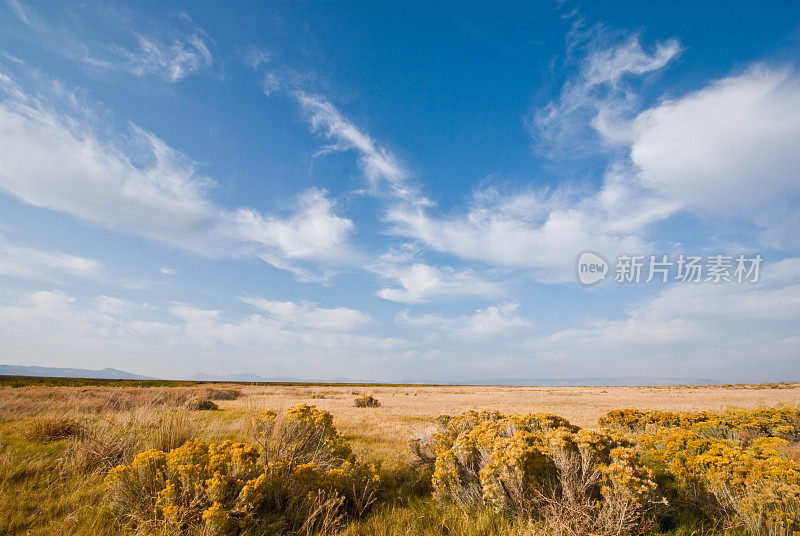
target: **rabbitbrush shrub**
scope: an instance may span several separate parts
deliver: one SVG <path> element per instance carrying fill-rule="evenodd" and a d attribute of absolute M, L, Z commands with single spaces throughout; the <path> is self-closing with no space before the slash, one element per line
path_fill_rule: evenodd
<path fill-rule="evenodd" d="M 629 409 L 611 411 L 599 421 L 601 426 L 608 428 L 616 428 L 639 434 L 653 428 L 674 427 L 696 430 L 702 436 L 730 439 L 736 442 L 747 443 L 759 437 L 777 437 L 793 441 L 800 441 L 800 409 L 782 407 L 781 408 L 748 410 L 732 410 L 721 413 L 705 412 L 684 412 L 644 411 Z"/>
<path fill-rule="evenodd" d="M 355 406 L 361 408 L 379 407 L 380 405 L 379 401 L 371 395 L 364 395 L 355 399 Z"/>
<path fill-rule="evenodd" d="M 455 417 L 439 417 L 437 431 L 413 445 L 423 461 L 433 459 L 434 469 L 432 481 L 435 497 L 471 506 L 487 503 L 500 510 L 542 521 L 553 532 L 584 534 L 616 534 L 633 532 L 643 527 L 647 521 L 645 514 L 655 500 L 656 485 L 649 470 L 643 465 L 633 444 L 616 434 L 579 429 L 560 417 L 551 414 L 503 415 L 497 412 L 468 412 Z"/>
<path fill-rule="evenodd" d="M 721 526 L 733 528 L 744 528 L 750 534 L 761 536 L 788 536 L 800 533 L 800 463 L 789 456 L 796 448 L 800 424 L 800 411 L 788 408 L 749 410 L 737 410 L 717 414 L 708 412 L 676 413 L 629 410 L 613 411 L 600 421 L 605 426 L 628 430 L 662 464 L 664 472 L 675 482 L 678 498 Z"/>
<path fill-rule="evenodd" d="M 239 534 L 243 533 L 284 534 L 294 531 L 333 530 L 345 517 L 363 515 L 375 499 L 379 485 L 378 468 L 373 464 L 358 463 L 334 427 L 330 413 L 305 404 L 288 410 L 283 419 L 278 419 L 274 411 L 263 412 L 252 420 L 258 441 L 251 443 L 233 442 L 211 443 L 195 440 L 169 452 L 153 450 L 138 454 L 130 465 L 118 466 L 108 474 L 109 493 L 113 503 L 141 526 L 152 526 L 165 533 Z"/>

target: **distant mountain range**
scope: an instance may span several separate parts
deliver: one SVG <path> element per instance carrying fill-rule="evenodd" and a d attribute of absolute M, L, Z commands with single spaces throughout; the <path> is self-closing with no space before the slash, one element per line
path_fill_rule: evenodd
<path fill-rule="evenodd" d="M 218 374 L 208 374 L 199 372 L 188 376 L 184 379 L 203 381 L 249 382 L 366 383 L 450 384 L 457 385 L 510 386 L 658 386 L 681 385 L 714 385 L 725 383 L 717 380 L 692 378 L 672 378 L 637 376 L 623 377 L 551 378 L 530 379 L 502 378 L 483 380 L 468 380 L 457 382 L 445 382 L 410 380 L 377 382 L 373 380 L 347 378 L 325 379 L 317 379 L 286 377 L 273 377 L 269 378 L 250 373 Z M 6 365 L 0 365 L 0 375 L 102 379 L 122 379 L 139 380 L 156 379 L 111 368 L 98 370 L 70 368 Z"/>
<path fill-rule="evenodd" d="M 98 370 L 75 368 L 45 367 L 33 366 L 5 365 L 0 364 L 0 375 L 21 376 L 48 377 L 82 378 L 93 379 L 115 379 L 144 380 L 155 379 L 155 378 L 138 375 L 113 368 L 106 368 Z"/>
<path fill-rule="evenodd" d="M 291 378 L 267 378 L 255 374 L 249 373 L 219 374 L 207 374 L 200 372 L 187 376 L 187 380 L 206 381 L 239 382 L 297 382 L 302 380 Z"/>

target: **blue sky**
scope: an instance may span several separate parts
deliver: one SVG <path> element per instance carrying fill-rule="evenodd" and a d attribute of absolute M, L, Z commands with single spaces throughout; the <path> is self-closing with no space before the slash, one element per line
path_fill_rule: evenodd
<path fill-rule="evenodd" d="M 800 55 L 800 4 L 788 2 L 769 5 L 706 3 L 541 2 L 528 4 L 452 3 L 47 3 L 0 1 L 0 361 L 10 364 L 97 368 L 112 367 L 163 378 L 251 373 L 266 377 L 462 382 L 498 378 L 555 378 L 651 376 L 743 381 L 787 380 L 800 378 Z M 619 255 L 643 256 L 645 276 L 650 256 L 698 256 L 763 257 L 757 282 L 676 281 L 615 282 Z M 596 252 L 610 263 L 606 280 L 587 287 L 577 280 L 577 258 L 584 251 Z"/>

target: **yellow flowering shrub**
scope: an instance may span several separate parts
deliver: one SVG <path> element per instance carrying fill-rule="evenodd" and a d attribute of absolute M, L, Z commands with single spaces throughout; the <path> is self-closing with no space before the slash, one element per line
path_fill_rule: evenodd
<path fill-rule="evenodd" d="M 756 535 L 795 535 L 800 533 L 800 463 L 787 456 L 800 437 L 800 410 L 789 408 L 734 410 L 720 413 L 704 412 L 677 412 L 622 410 L 610 412 L 600 421 L 604 427 L 629 432 L 662 464 L 664 472 L 674 481 L 678 498 L 713 520 L 728 525 L 739 526 Z"/>
<path fill-rule="evenodd" d="M 569 519 L 572 529 L 603 533 L 613 525 L 618 530 L 634 530 L 655 498 L 656 486 L 651 473 L 641 462 L 633 443 L 612 432 L 582 430 L 557 415 L 535 413 L 505 416 L 497 412 L 468 412 L 454 417 L 444 416 L 437 419 L 438 428 L 425 443 L 435 466 L 432 479 L 435 496 L 464 504 L 489 504 L 498 509 L 525 516 Z M 416 445 L 416 450 L 423 450 L 421 440 Z"/>
<path fill-rule="evenodd" d="M 793 535 L 800 532 L 800 463 L 780 454 L 788 440 L 774 437 L 757 438 L 750 446 L 740 446 L 730 440 L 704 437 L 696 431 L 678 428 L 663 428 L 641 438 L 676 480 L 683 498 L 719 520 L 742 526 L 755 535 Z"/>
<path fill-rule="evenodd" d="M 258 444 L 237 442 L 207 443 L 200 440 L 191 441 L 169 452 L 153 450 L 138 454 L 129 465 L 119 466 L 109 472 L 107 480 L 112 501 L 137 522 L 159 525 L 167 533 L 201 532 L 205 534 L 238 534 L 246 530 L 266 530 L 271 526 L 280 533 L 297 529 L 306 531 L 339 521 L 346 515 L 363 515 L 375 499 L 380 484 L 379 469 L 376 465 L 356 462 L 349 447 L 334 428 L 331 414 L 311 406 L 303 405 L 290 408 L 278 425 L 275 412 L 263 412 L 252 419 L 262 433 Z"/>
<path fill-rule="evenodd" d="M 752 439 L 760 437 L 777 437 L 800 442 L 800 410 L 786 407 L 781 408 L 749 410 L 732 410 L 721 413 L 705 412 L 686 412 L 642 411 L 633 409 L 617 410 L 610 412 L 600 420 L 600 425 L 607 428 L 614 427 L 637 433 L 656 427 L 675 427 L 697 430 L 701 435 L 749 443 Z"/>
<path fill-rule="evenodd" d="M 379 407 L 380 405 L 379 401 L 371 395 L 364 395 L 355 399 L 355 406 L 362 408 Z"/>

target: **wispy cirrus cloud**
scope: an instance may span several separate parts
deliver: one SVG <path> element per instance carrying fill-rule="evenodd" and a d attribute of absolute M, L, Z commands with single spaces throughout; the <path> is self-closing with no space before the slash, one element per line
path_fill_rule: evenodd
<path fill-rule="evenodd" d="M 86 277 L 96 276 L 101 271 L 101 265 L 97 260 L 88 258 L 71 255 L 57 251 L 46 250 L 24 246 L 10 242 L 0 235 L 0 274 L 42 280 L 57 280 L 60 276 L 67 275 Z"/>
<path fill-rule="evenodd" d="M 269 314 L 274 319 L 283 324 L 293 326 L 318 330 L 339 332 L 344 331 L 352 331 L 363 327 L 371 321 L 370 316 L 362 311 L 344 307 L 327 308 L 306 302 L 299 303 L 290 301 L 280 301 L 257 297 L 242 297 L 241 301 L 249 304 Z"/>
<path fill-rule="evenodd" d="M 100 69 L 129 73 L 139 77 L 154 76 L 171 83 L 178 82 L 191 75 L 209 71 L 216 62 L 212 50 L 213 41 L 184 14 L 181 18 L 182 30 L 177 29 L 130 32 L 127 26 L 116 26 L 116 19 L 126 19 L 128 14 L 115 16 L 116 8 L 109 6 L 104 18 L 94 23 L 106 25 L 119 38 L 116 43 L 108 44 L 108 40 L 99 42 L 89 34 L 67 29 L 55 21 L 39 17 L 36 8 L 25 4 L 19 0 L 5 0 L 5 4 L 18 19 L 37 33 L 41 41 L 50 49 L 69 59 Z M 135 45 L 121 44 L 129 42 L 133 38 Z M 64 5 L 65 10 L 68 14 L 70 6 Z"/>
<path fill-rule="evenodd" d="M 138 49 L 128 49 L 117 46 L 110 49 L 119 59 L 103 61 L 90 58 L 87 60 L 118 70 L 127 71 L 137 76 L 154 75 L 170 82 L 177 82 L 192 74 L 200 72 L 211 68 L 214 63 L 214 58 L 210 50 L 208 39 L 198 32 L 186 35 L 179 35 L 167 40 L 160 40 L 140 34 L 136 34 Z"/>
<path fill-rule="evenodd" d="M 577 73 L 565 82 L 556 99 L 533 113 L 529 125 L 535 141 L 552 157 L 567 155 L 572 159 L 583 150 L 612 154 L 610 171 L 622 177 L 622 183 L 604 184 L 601 196 L 619 195 L 645 206 L 665 208 L 653 222 L 680 211 L 716 218 L 718 225 L 734 220 L 748 221 L 763 229 L 760 244 L 777 248 L 797 246 L 797 234 L 789 231 L 800 222 L 798 169 L 800 165 L 794 146 L 800 143 L 798 114 L 800 99 L 800 74 L 795 67 L 754 64 L 678 97 L 662 99 L 649 107 L 643 105 L 637 81 L 643 76 L 659 74 L 682 50 L 676 39 L 644 46 L 639 34 L 621 38 L 600 26 L 588 32 L 578 33 L 572 46 L 584 52 Z M 644 212 L 657 217 L 651 209 Z"/>
<path fill-rule="evenodd" d="M 447 214 L 438 214 L 433 203 L 425 197 L 396 157 L 343 115 L 332 103 L 318 96 L 312 97 L 300 92 L 297 98 L 313 130 L 321 132 L 334 143 L 328 149 L 355 152 L 371 191 L 384 200 L 383 218 L 389 233 L 414 242 L 425 249 L 452 255 L 464 260 L 481 262 L 487 265 L 526 270 L 537 279 L 550 282 L 572 280 L 571 266 L 578 251 L 595 249 L 612 256 L 624 251 L 644 250 L 647 243 L 645 227 L 674 213 L 680 205 L 655 192 L 646 190 L 623 164 L 607 170 L 603 186 L 599 191 L 587 192 L 563 187 L 556 190 L 534 190 L 505 194 L 491 187 L 475 191 L 471 207 Z M 628 41 L 624 46 L 635 49 L 627 54 L 600 54 L 597 61 L 609 65 L 587 68 L 593 80 L 617 81 L 623 73 L 648 72 L 667 60 L 676 45 L 665 46 L 667 51 L 658 49 L 658 58 L 648 58 L 636 41 Z M 402 288 L 388 288 L 380 291 L 383 298 L 411 301 L 425 300 L 420 292 L 426 280 L 435 281 L 434 268 L 419 266 L 399 275 L 418 290 L 412 290 L 401 283 Z"/>
<path fill-rule="evenodd" d="M 326 149 L 340 151 L 354 151 L 358 156 L 358 161 L 373 193 L 382 195 L 386 194 L 416 204 L 427 204 L 426 200 L 420 196 L 418 190 L 409 183 L 407 171 L 390 151 L 380 146 L 366 133 L 342 115 L 333 104 L 321 97 L 307 94 L 303 92 L 295 92 L 295 98 L 307 116 L 312 129 L 321 133 L 334 143 Z"/>
<path fill-rule="evenodd" d="M 0 144 L 2 155 L 0 170 L 0 189 L 29 204 L 66 213 L 103 226 L 134 233 L 206 256 L 255 256 L 281 269 L 288 269 L 307 279 L 325 276 L 312 266 L 317 260 L 344 261 L 353 250 L 348 241 L 354 227 L 350 220 L 335 213 L 335 204 L 324 191 L 312 189 L 300 194 L 294 211 L 286 214 L 266 214 L 251 208 L 228 209 L 215 204 L 209 193 L 216 183 L 198 171 L 194 163 L 153 134 L 133 125 L 127 138 L 100 128 L 89 109 L 74 106 L 75 95 L 69 94 L 69 102 L 60 102 L 51 95 L 37 94 L 25 89 L 9 76 L 0 72 Z"/>
<path fill-rule="evenodd" d="M 600 189 L 594 191 L 566 186 L 553 190 L 531 190 L 503 194 L 491 186 L 474 192 L 472 205 L 463 211 L 449 214 L 437 214 L 428 207 L 414 207 L 400 201 L 388 207 L 385 218 L 394 233 L 440 252 L 491 265 L 524 268 L 541 281 L 566 281 L 572 278 L 571 267 L 578 252 L 588 249 L 598 250 L 612 256 L 624 251 L 642 251 L 648 244 L 647 226 L 671 215 L 680 208 L 680 203 L 641 184 L 637 179 L 630 163 L 620 161 L 605 170 Z M 567 81 L 557 98 L 535 114 L 533 125 L 537 139 L 546 141 L 554 147 L 569 151 L 565 139 L 571 143 L 577 138 L 572 130 L 590 128 L 595 133 L 627 112 L 635 110 L 636 95 L 628 84 L 628 78 L 656 71 L 664 67 L 681 49 L 676 40 L 659 43 L 651 51 L 645 50 L 637 34 L 617 43 L 602 45 L 592 40 L 576 79 Z"/>
<path fill-rule="evenodd" d="M 4 4 L 25 24 L 29 26 L 34 27 L 38 25 L 38 22 L 34 20 L 26 7 L 18 0 L 4 0 Z"/>
<path fill-rule="evenodd" d="M 604 150 L 603 142 L 613 140 L 617 124 L 635 114 L 641 105 L 636 83 L 642 76 L 657 73 L 670 63 L 682 50 L 679 41 L 672 39 L 644 47 L 639 33 L 625 36 L 598 25 L 588 30 L 577 26 L 570 35 L 565 67 L 571 67 L 573 74 L 562 85 L 554 99 L 542 106 L 533 109 L 526 121 L 538 149 L 552 159 L 559 160 L 563 158 L 572 160 L 585 154 Z"/>
<path fill-rule="evenodd" d="M 650 226 L 683 211 L 752 221 L 764 229 L 764 244 L 778 246 L 796 243 L 796 235 L 785 222 L 800 222 L 797 152 L 792 149 L 800 140 L 796 125 L 800 85 L 796 71 L 757 66 L 677 98 L 644 108 L 638 92 L 638 79 L 660 72 L 682 51 L 677 39 L 644 45 L 639 34 L 621 36 L 598 30 L 572 46 L 582 48 L 580 67 L 552 102 L 537 111 L 530 125 L 537 140 L 569 153 L 576 138 L 599 152 L 610 151 L 610 164 L 602 173 L 600 189 L 563 186 L 556 189 L 502 193 L 492 187 L 476 190 L 470 207 L 442 214 L 420 192 L 396 158 L 341 114 L 331 103 L 317 97 L 300 101 L 311 118 L 311 125 L 333 140 L 335 150 L 355 150 L 372 188 L 383 186 L 385 208 L 383 218 L 389 232 L 430 250 L 489 265 L 525 269 L 544 282 L 572 280 L 571 267 L 578 252 L 591 248 L 612 257 L 624 251 L 645 251 L 651 247 Z M 412 299 L 413 295 L 388 288 L 385 295 Z M 581 136 L 574 136 L 574 129 L 581 129 Z"/>

